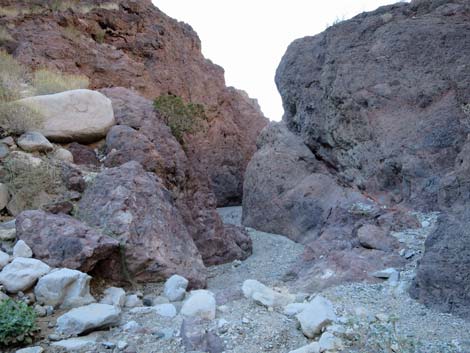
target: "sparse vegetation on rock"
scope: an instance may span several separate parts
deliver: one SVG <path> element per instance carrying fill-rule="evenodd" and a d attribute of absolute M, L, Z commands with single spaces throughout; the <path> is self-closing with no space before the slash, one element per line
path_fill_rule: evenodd
<path fill-rule="evenodd" d="M 180 143 L 184 144 L 184 134 L 191 134 L 199 131 L 203 126 L 203 121 L 207 121 L 207 118 L 203 104 L 185 103 L 181 97 L 173 95 L 162 95 L 154 100 L 155 107 L 163 116 L 165 122 L 169 127 L 173 135 Z"/>

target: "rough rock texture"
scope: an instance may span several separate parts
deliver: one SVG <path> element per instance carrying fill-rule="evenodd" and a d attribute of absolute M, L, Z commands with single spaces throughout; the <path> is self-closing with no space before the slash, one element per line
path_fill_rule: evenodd
<path fill-rule="evenodd" d="M 376 202 L 360 192 L 344 185 L 315 156 L 295 134 L 291 132 L 281 123 L 274 123 L 263 130 L 258 141 L 258 150 L 249 164 L 245 178 L 243 208 L 243 224 L 271 233 L 283 234 L 296 241 L 307 245 L 305 253 L 294 273 L 298 276 L 306 278 L 312 287 L 323 287 L 344 281 L 370 279 L 368 273 L 387 267 L 400 265 L 402 261 L 397 252 L 381 251 L 362 247 L 357 235 L 357 230 L 362 226 L 370 225 L 383 232 L 400 222 L 393 217 L 384 218 L 379 222 L 380 216 L 387 213 Z M 384 238 L 393 244 L 391 237 Z"/>
<path fill-rule="evenodd" d="M 114 120 L 113 111 L 110 100 L 100 93 L 96 91 L 81 89 L 52 94 L 25 98 L 18 101 L 18 103 L 29 107 L 36 111 L 41 115 L 42 121 L 39 130 L 45 137 L 52 141 L 59 142 L 67 142 L 72 141 L 88 143 L 97 141 L 105 136 L 107 132 L 114 124 Z"/>
<path fill-rule="evenodd" d="M 0 25 L 13 24 L 9 32 L 14 40 L 1 45 L 29 67 L 49 67 L 72 73 L 81 73 L 89 77 L 93 88 L 120 86 L 135 89 L 148 98 L 153 99 L 160 95 L 169 93 L 180 96 L 185 100 L 203 104 L 209 119 L 201 134 L 187 140 L 188 150 L 192 159 L 202 164 L 209 172 L 211 183 L 219 205 L 240 204 L 244 170 L 255 149 L 255 139 L 267 121 L 263 116 L 256 101 L 249 98 L 244 92 L 225 86 L 223 69 L 202 57 L 200 39 L 190 26 L 167 16 L 152 5 L 151 0 L 117 0 L 114 9 L 99 8 L 100 0 L 84 0 L 74 11 L 41 11 L 25 16 L 20 15 L 15 18 L 0 18 Z M 1 5 L 18 7 L 22 4 L 27 7 L 31 2 L 4 0 Z M 81 11 L 81 6 L 88 6 L 88 11 Z M 37 1 L 38 7 L 44 6 L 44 2 Z"/>
<path fill-rule="evenodd" d="M 40 277 L 48 273 L 51 269 L 48 265 L 36 259 L 26 258 L 20 258 L 15 259 L 10 263 L 4 267 L 0 274 L 0 282 L 6 290 L 7 292 L 14 293 L 21 291 L 25 291 L 31 288 Z"/>
<path fill-rule="evenodd" d="M 32 132 L 27 132 L 23 134 L 18 138 L 17 142 L 19 147 L 25 151 L 30 152 L 47 152 L 53 150 L 53 145 L 39 132 L 34 131 Z"/>
<path fill-rule="evenodd" d="M 68 147 L 68 149 L 71 153 L 73 157 L 73 162 L 79 165 L 98 166 L 101 164 L 95 153 L 93 149 L 85 145 L 80 144 L 73 141 Z"/>
<path fill-rule="evenodd" d="M 98 231 L 71 217 L 63 214 L 53 214 L 40 211 L 25 211 L 18 216 L 16 222 L 16 233 L 18 238 L 25 241 L 32 249 L 36 258 L 40 259 L 53 267 L 66 267 L 72 269 L 77 269 L 84 272 L 88 272 L 92 270 L 98 262 L 105 260 L 118 254 L 119 250 L 119 242 L 112 238 L 103 234 Z"/>
<path fill-rule="evenodd" d="M 68 309 L 81 306 L 95 302 L 95 299 L 91 296 L 89 287 L 91 278 L 90 276 L 79 271 L 65 268 L 54 270 L 41 278 L 39 280 L 35 287 L 34 292 L 37 301 L 44 305 L 50 305 L 55 308 Z"/>
<path fill-rule="evenodd" d="M 425 252 L 423 257 L 419 262 L 417 274 L 413 284 L 410 289 L 411 296 L 428 306 L 432 306 L 439 310 L 456 314 L 466 318 L 470 318 L 470 293 L 468 289 L 470 285 L 470 279 L 468 270 L 470 266 L 470 231 L 468 225 L 470 221 L 470 212 L 467 211 L 453 215 L 441 215 L 433 232 L 427 239 L 425 243 Z"/>
<path fill-rule="evenodd" d="M 205 269 L 200 255 L 184 223 L 183 219 L 174 202 L 171 194 L 153 173 L 146 172 L 138 162 L 132 161 L 118 167 L 108 169 L 97 175 L 92 184 L 87 188 L 80 201 L 78 209 L 78 217 L 93 227 L 101 228 L 116 239 L 124 246 L 122 258 L 125 263 L 126 273 L 122 272 L 120 264 L 102 266 L 101 271 L 106 271 L 106 277 L 117 279 L 124 279 L 125 274 L 138 281 L 155 281 L 164 279 L 176 273 L 183 275 L 195 286 L 205 286 Z"/>
<path fill-rule="evenodd" d="M 156 173 L 162 180 L 165 186 L 172 194 L 177 207 L 183 218 L 186 227 L 193 239 L 206 265 L 211 265 L 246 258 L 251 252 L 251 240 L 241 228 L 232 226 L 224 226 L 215 209 L 216 201 L 209 184 L 206 172 L 203 164 L 192 161 L 171 134 L 169 128 L 163 124 L 160 115 L 153 109 L 152 102 L 140 96 L 134 92 L 123 88 L 103 89 L 104 94 L 111 98 L 118 126 L 113 127 L 106 138 L 106 150 L 107 156 L 104 164 L 109 167 L 118 166 L 131 160 L 138 161 L 148 171 Z"/>
<path fill-rule="evenodd" d="M 276 82 L 283 99 L 285 111 L 284 119 L 290 130 L 298 134 L 319 159 L 333 168 L 341 178 L 352 185 L 378 195 L 384 193 L 384 201 L 397 202 L 404 200 L 426 208 L 435 208 L 438 191 L 442 187 L 444 176 L 453 170 L 456 159 L 466 142 L 466 137 L 469 132 L 470 75 L 468 75 L 468 58 L 470 54 L 470 4 L 465 0 L 430 0 L 384 6 L 373 12 L 360 14 L 352 19 L 331 27 L 317 36 L 298 39 L 290 45 L 277 70 Z"/>

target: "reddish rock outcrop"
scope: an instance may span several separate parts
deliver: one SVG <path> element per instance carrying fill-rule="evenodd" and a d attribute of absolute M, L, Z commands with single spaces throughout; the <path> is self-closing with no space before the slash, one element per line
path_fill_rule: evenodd
<path fill-rule="evenodd" d="M 118 166 L 129 161 L 139 161 L 147 171 L 156 173 L 162 180 L 166 188 L 170 190 L 180 213 L 183 218 L 185 227 L 193 239 L 206 265 L 212 265 L 245 258 L 251 254 L 251 241 L 247 234 L 240 228 L 236 227 L 224 226 L 215 209 L 216 201 L 209 184 L 205 167 L 188 158 L 184 150 L 171 134 L 169 129 L 162 121 L 161 116 L 152 108 L 152 102 L 140 96 L 134 92 L 123 88 L 112 88 L 102 90 L 112 101 L 116 120 L 119 125 L 114 127 L 109 133 L 106 142 L 106 148 L 107 156 L 104 164 L 109 167 Z"/>
<path fill-rule="evenodd" d="M 132 161 L 118 167 L 108 169 L 98 174 L 93 182 L 85 191 L 79 203 L 78 212 L 78 217 L 89 225 L 102 229 L 106 233 L 119 240 L 123 247 L 122 259 L 124 260 L 126 271 L 119 273 L 120 264 L 101 266 L 99 270 L 107 272 L 105 277 L 117 280 L 129 279 L 148 282 L 162 280 L 176 273 L 186 277 L 194 287 L 201 287 L 205 286 L 206 277 L 205 270 L 201 257 L 184 223 L 183 218 L 178 210 L 171 194 L 163 185 L 154 173 L 146 172 L 138 162 Z"/>
<path fill-rule="evenodd" d="M 89 272 L 100 262 L 119 255 L 119 242 L 111 237 L 107 236 L 77 220 L 69 216 L 62 214 L 53 214 L 41 211 L 26 211 L 17 216 L 16 224 L 17 237 L 27 243 L 33 249 L 34 257 L 43 261 L 53 267 L 65 267 L 73 269 L 77 269 L 84 272 Z"/>
<path fill-rule="evenodd" d="M 133 88 L 149 99 L 153 99 L 160 95 L 169 93 L 180 96 L 185 100 L 203 104 L 209 119 L 202 132 L 187 139 L 188 157 L 208 170 L 212 189 L 220 206 L 241 203 L 243 176 L 247 164 L 255 150 L 255 140 L 259 132 L 267 123 L 256 101 L 251 99 L 243 92 L 225 86 L 223 69 L 202 57 L 200 39 L 189 25 L 176 21 L 155 8 L 149 0 L 114 0 L 111 7 L 106 1 L 80 1 L 72 8 L 52 11 L 47 1 L 39 1 L 31 7 L 32 2 L 1 0 L 2 6 L 34 8 L 29 14 L 12 17 L 0 17 L 0 25 L 11 24 L 9 32 L 14 40 L 2 45 L 23 63 L 32 68 L 45 67 L 54 68 L 66 72 L 84 74 L 89 77 L 93 88 L 111 87 L 116 86 Z"/>

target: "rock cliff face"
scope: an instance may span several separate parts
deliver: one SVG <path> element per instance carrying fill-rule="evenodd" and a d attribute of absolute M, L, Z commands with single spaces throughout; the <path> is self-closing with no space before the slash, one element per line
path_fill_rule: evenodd
<path fill-rule="evenodd" d="M 206 169 L 219 206 L 241 203 L 243 176 L 247 164 L 255 150 L 255 139 L 267 121 L 263 116 L 257 103 L 243 92 L 225 86 L 223 69 L 203 57 L 199 38 L 189 25 L 174 20 L 155 8 L 150 0 L 84 1 L 62 5 L 46 1 L 17 1 L 1 0 L 1 7 L 16 9 L 16 16 L 0 16 L 0 25 L 5 26 L 13 39 L 3 42 L 3 47 L 13 54 L 18 60 L 32 68 L 45 67 L 58 69 L 64 72 L 85 74 L 91 79 L 92 88 L 119 87 L 133 88 L 149 99 L 153 99 L 162 94 L 172 94 L 180 96 L 185 100 L 203 104 L 209 119 L 204 131 L 189 138 L 187 142 L 188 156 Z"/>
<path fill-rule="evenodd" d="M 243 220 L 246 225 L 284 234 L 309 246 L 296 275 L 317 274 L 322 279 L 336 277 L 341 281 L 368 278 L 368 274 L 359 270 L 395 262 L 396 248 L 382 236 L 390 230 L 412 225 L 413 221 L 405 216 L 408 207 L 459 214 L 468 202 L 468 140 L 470 112 L 470 68 L 468 62 L 470 55 L 470 4 L 463 0 L 431 1 L 392 4 L 360 15 L 331 27 L 321 34 L 296 40 L 290 45 L 277 70 L 276 81 L 285 109 L 282 125 L 265 128 L 259 140 L 259 148 L 249 165 L 245 179 Z M 426 244 L 427 250 L 417 274 L 414 295 L 424 302 L 433 305 L 451 298 L 452 304 L 438 306 L 454 312 L 464 313 L 463 307 L 469 303 L 465 289 L 470 283 L 467 277 L 451 273 L 460 273 L 470 254 L 462 245 L 467 237 L 463 231 L 466 217 L 442 218 L 440 225 Z M 377 233 L 384 243 L 376 244 Z"/>

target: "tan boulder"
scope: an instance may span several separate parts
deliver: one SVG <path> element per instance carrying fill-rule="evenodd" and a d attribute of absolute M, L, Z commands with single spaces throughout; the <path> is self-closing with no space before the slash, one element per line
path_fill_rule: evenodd
<path fill-rule="evenodd" d="M 41 115 L 43 120 L 39 131 L 50 140 L 56 142 L 67 142 L 74 141 L 86 143 L 94 142 L 104 137 L 108 131 L 115 123 L 112 105 L 110 100 L 102 94 L 95 91 L 83 89 L 78 89 L 54 94 L 31 97 L 20 100 L 17 102 L 35 110 Z"/>

